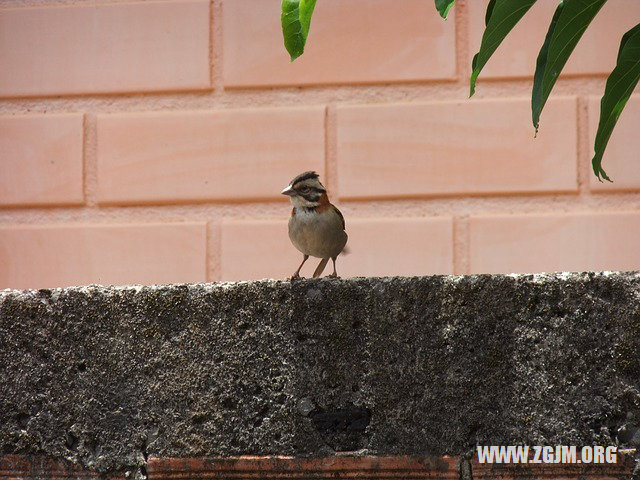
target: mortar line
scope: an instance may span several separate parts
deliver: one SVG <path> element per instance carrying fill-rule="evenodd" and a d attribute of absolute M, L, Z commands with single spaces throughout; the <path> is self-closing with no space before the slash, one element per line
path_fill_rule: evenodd
<path fill-rule="evenodd" d="M 84 113 L 82 115 L 82 157 L 81 161 L 82 167 L 82 204 L 85 205 L 87 204 L 88 193 L 87 180 L 88 170 L 87 166 L 88 146 L 87 136 L 88 128 L 88 114 Z"/>
<path fill-rule="evenodd" d="M 471 73 L 470 66 L 468 61 L 470 48 L 469 27 L 469 10 L 466 0 L 458 0 L 454 6 L 455 14 L 454 18 L 455 24 L 455 39 L 456 61 L 456 79 L 458 84 L 467 86 L 469 77 Z"/>
<path fill-rule="evenodd" d="M 373 84 L 364 86 L 344 85 L 326 85 L 299 89 L 274 87 L 237 89 L 224 90 L 221 58 L 214 54 L 214 70 L 221 72 L 216 74 L 216 90 L 209 89 L 197 90 L 133 92 L 116 92 L 109 94 L 66 94 L 5 98 L 0 99 L 0 112 L 6 114 L 36 111 L 45 107 L 49 113 L 92 110 L 95 114 L 117 112 L 172 110 L 200 110 L 231 107 L 236 108 L 286 107 L 327 104 L 338 98 L 352 104 L 370 103 L 373 98 L 380 98 L 387 102 L 435 101 L 439 102 L 458 101 L 468 98 L 468 83 L 466 78 L 460 82 L 442 81 L 423 83 L 393 82 L 385 85 Z M 477 97 L 485 99 L 509 97 L 530 98 L 530 79 L 485 79 L 481 90 L 475 93 Z M 554 90 L 558 96 L 576 96 L 576 91 L 581 91 L 583 95 L 602 95 L 602 79 L 592 76 L 560 79 Z"/>
<path fill-rule="evenodd" d="M 465 214 L 453 218 L 453 274 L 458 275 L 469 274 L 469 214 Z"/>
<path fill-rule="evenodd" d="M 97 207 L 98 168 L 97 161 L 97 122 L 96 115 L 92 113 L 85 113 L 83 117 L 83 188 L 83 193 L 85 206 L 90 207 Z"/>
<path fill-rule="evenodd" d="M 418 217 L 457 217 L 481 215 L 498 215 L 533 214 L 551 212 L 566 214 L 588 211 L 595 213 L 631 212 L 640 209 L 640 193 L 633 191 L 612 192 L 594 195 L 558 194 L 552 193 L 538 196 L 514 195 L 498 197 L 467 196 L 445 198 L 393 200 L 383 199 L 373 199 L 369 201 L 346 200 L 341 203 L 341 210 L 351 218 L 383 216 Z M 144 223 L 162 221 L 179 222 L 187 219 L 201 221 L 226 217 L 273 219 L 282 217 L 282 203 L 274 199 L 254 202 L 213 202 L 168 204 L 106 205 L 100 204 L 95 209 L 84 206 L 26 207 L 7 207 L 0 209 L 0 223 L 21 224 L 32 224 L 45 218 L 52 223 L 79 222 L 137 222 Z"/>
<path fill-rule="evenodd" d="M 340 193 L 338 189 L 337 152 L 337 131 L 336 104 L 330 103 L 325 107 L 324 128 L 325 138 L 324 153 L 325 177 L 332 201 L 337 201 Z"/>
<path fill-rule="evenodd" d="M 212 267 L 211 263 L 210 258 L 212 254 L 211 250 L 210 241 L 211 235 L 209 226 L 210 222 L 206 221 L 205 224 L 205 259 L 204 257 L 205 264 L 205 282 L 210 283 L 212 280 Z"/>
<path fill-rule="evenodd" d="M 461 457 L 459 465 L 459 480 L 473 480 L 473 476 L 472 465 L 470 458 Z"/>
<path fill-rule="evenodd" d="M 223 38 L 222 11 L 223 7 L 222 0 L 211 0 L 210 5 L 210 29 L 209 52 L 211 83 L 214 93 L 222 94 L 224 91 L 223 66 Z"/>
<path fill-rule="evenodd" d="M 578 191 L 580 195 L 588 195 L 590 192 L 589 174 L 590 176 L 589 154 L 590 150 L 589 143 L 589 127 L 588 100 L 579 95 L 577 102 L 577 173 Z"/>
<path fill-rule="evenodd" d="M 214 221 L 207 221 L 206 226 L 207 237 L 206 242 L 206 263 L 206 274 L 207 282 L 216 282 L 221 281 L 221 258 L 222 254 L 221 249 L 221 218 Z"/>

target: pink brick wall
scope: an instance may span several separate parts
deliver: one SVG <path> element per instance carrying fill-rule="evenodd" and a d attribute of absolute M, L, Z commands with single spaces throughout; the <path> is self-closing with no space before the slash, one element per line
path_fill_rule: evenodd
<path fill-rule="evenodd" d="M 431 0 L 379 0 L 323 0 L 317 4 L 307 53 L 292 65 L 281 43 L 278 0 L 183 0 L 157 1 L 1 0 L 0 13 L 0 287 L 29 288 L 87 284 L 188 282 L 284 278 L 292 273 L 301 257 L 288 241 L 285 227 L 291 208 L 279 192 L 297 172 L 315 168 L 346 217 L 352 253 L 339 259 L 338 270 L 343 276 L 640 269 L 640 95 L 634 94 L 613 136 L 604 161 L 614 184 L 601 184 L 591 175 L 590 160 L 601 95 L 622 34 L 640 18 L 638 0 L 608 2 L 580 45 L 544 111 L 538 139 L 533 138 L 529 107 L 534 62 L 553 10 L 549 2 L 538 2 L 487 66 L 473 99 L 467 99 L 470 59 L 480 43 L 486 0 L 460 0 L 446 23 L 439 18 Z M 309 261 L 302 273 L 309 276 L 316 264 Z"/>

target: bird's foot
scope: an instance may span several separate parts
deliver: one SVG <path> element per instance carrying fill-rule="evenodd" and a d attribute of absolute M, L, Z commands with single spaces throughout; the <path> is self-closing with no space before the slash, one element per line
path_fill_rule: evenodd
<path fill-rule="evenodd" d="M 339 279 L 342 278 L 336 274 L 338 273 L 334 273 L 327 275 L 328 278 L 332 278 Z"/>
<path fill-rule="evenodd" d="M 301 280 L 305 277 L 301 277 L 298 272 L 295 272 L 289 279 L 289 281 L 293 282 L 294 281 Z"/>

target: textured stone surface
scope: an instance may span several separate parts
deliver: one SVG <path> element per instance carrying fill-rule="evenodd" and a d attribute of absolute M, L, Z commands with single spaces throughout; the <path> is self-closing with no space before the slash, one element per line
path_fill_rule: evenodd
<path fill-rule="evenodd" d="M 68 459 L 103 472 L 121 472 L 145 467 L 147 457 L 177 457 L 281 454 L 299 456 L 330 456 L 340 450 L 372 455 L 465 455 L 477 444 L 616 444 L 635 447 L 640 414 L 640 274 L 558 274 L 554 275 L 331 279 L 298 281 L 107 288 L 89 287 L 55 290 L 0 292 L 0 454 L 41 454 Z"/>

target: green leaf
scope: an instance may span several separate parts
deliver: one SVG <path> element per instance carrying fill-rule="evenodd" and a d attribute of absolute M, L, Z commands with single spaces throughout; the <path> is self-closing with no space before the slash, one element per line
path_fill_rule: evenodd
<path fill-rule="evenodd" d="M 563 2 L 561 1 L 556 9 L 542 47 L 537 58 L 532 95 L 532 112 L 535 112 L 536 106 L 542 103 L 542 89 L 535 86 L 542 86 L 542 78 L 545 71 L 548 55 L 548 51 L 550 42 L 557 25 L 557 23 L 564 6 Z M 535 116 L 533 116 L 533 121 L 536 126 L 536 135 L 538 129 Z"/>
<path fill-rule="evenodd" d="M 595 154 L 592 160 L 592 166 L 595 174 L 600 181 L 605 180 L 611 181 L 601 166 L 602 158 L 613 129 L 631 94 L 640 80 L 640 23 L 623 35 L 621 42 L 617 60 L 617 65 L 608 77 L 604 94 L 601 100 L 600 118 L 595 140 Z"/>
<path fill-rule="evenodd" d="M 285 47 L 289 53 L 292 61 L 299 57 L 304 51 L 310 27 L 311 19 L 315 6 L 316 0 L 282 0 L 281 9 L 281 20 L 284 42 Z"/>
<path fill-rule="evenodd" d="M 490 0 L 487 6 L 487 10 L 485 14 L 485 28 L 488 24 L 490 19 L 493 12 L 493 10 L 495 6 L 496 0 Z"/>
<path fill-rule="evenodd" d="M 443 19 L 446 19 L 448 14 L 450 10 L 453 6 L 455 2 L 455 0 L 435 0 L 435 4 L 436 8 L 440 14 Z"/>
<path fill-rule="evenodd" d="M 507 35 L 537 0 L 491 0 L 488 6 L 485 19 L 486 27 L 483 35 L 479 52 L 473 57 L 472 66 L 473 70 L 470 81 L 470 96 L 474 95 L 476 81 L 482 69 L 492 55 Z"/>
<path fill-rule="evenodd" d="M 538 56 L 534 78 L 532 98 L 532 120 L 537 132 L 541 112 L 549 96 L 554 85 L 569 57 L 588 26 L 607 0 L 563 0 L 558 6 L 547 33 L 545 40 Z"/>

